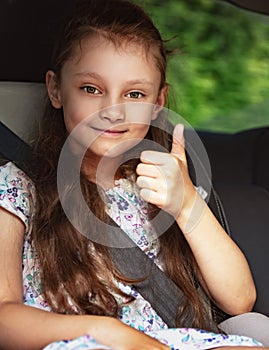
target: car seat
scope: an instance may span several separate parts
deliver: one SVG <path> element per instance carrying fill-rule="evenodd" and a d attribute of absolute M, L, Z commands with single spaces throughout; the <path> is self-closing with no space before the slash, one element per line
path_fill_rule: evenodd
<path fill-rule="evenodd" d="M 267 269 L 269 265 L 269 160 L 268 152 L 269 148 L 269 127 L 262 127 L 256 129 L 248 130 L 232 134 L 206 132 L 202 131 L 198 132 L 210 158 L 213 185 L 220 197 L 226 216 L 232 237 L 243 251 L 247 258 L 253 274 L 257 289 L 257 299 L 254 310 L 269 315 L 269 275 Z"/>

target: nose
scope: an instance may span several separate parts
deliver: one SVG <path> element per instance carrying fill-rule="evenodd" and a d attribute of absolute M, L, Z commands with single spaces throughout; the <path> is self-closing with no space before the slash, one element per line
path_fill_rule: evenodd
<path fill-rule="evenodd" d="M 99 114 L 100 114 L 101 119 L 104 119 L 114 123 L 118 121 L 123 121 L 125 118 L 125 114 L 124 105 L 122 104 L 118 104 L 116 105 L 110 106 L 106 108 L 101 110 Z"/>

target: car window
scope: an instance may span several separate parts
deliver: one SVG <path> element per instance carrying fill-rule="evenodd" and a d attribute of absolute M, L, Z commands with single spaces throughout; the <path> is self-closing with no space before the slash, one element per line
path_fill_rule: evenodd
<path fill-rule="evenodd" d="M 145 0 L 144 2 L 149 12 L 155 19 L 165 37 L 171 39 L 168 43 L 169 49 L 178 48 L 178 52 L 170 57 L 168 79 L 170 86 L 170 107 L 190 122 L 192 126 L 198 129 L 214 131 L 232 132 L 269 125 L 268 109 L 269 103 L 269 19 L 264 15 L 252 13 L 222 1 L 208 0 L 169 0 L 164 3 L 162 0 Z"/>

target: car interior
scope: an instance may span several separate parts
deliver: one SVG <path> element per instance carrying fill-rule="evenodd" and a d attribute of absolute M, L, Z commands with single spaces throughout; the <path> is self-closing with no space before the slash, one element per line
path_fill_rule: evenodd
<path fill-rule="evenodd" d="M 207 152 L 211 167 L 213 186 L 219 197 L 229 232 L 246 256 L 252 270 L 257 289 L 257 299 L 254 310 L 269 316 L 269 275 L 267 271 L 269 264 L 269 160 L 268 154 L 269 146 L 269 116 L 267 126 L 254 127 L 235 132 L 217 131 L 195 128 Z M 52 0 L 40 1 L 2 0 L 0 6 L 0 40 L 1 46 L 0 71 L 0 152 L 4 157 L 8 153 L 11 160 L 19 162 L 20 157 L 26 157 L 23 153 L 32 137 L 32 133 L 42 112 L 42 106 L 45 94 L 44 75 L 49 66 L 49 59 L 51 51 L 51 43 L 57 24 L 61 17 L 63 8 L 67 6 L 73 0 Z M 232 6 L 264 16 L 269 15 L 269 2 L 261 0 L 233 0 L 225 2 Z"/>

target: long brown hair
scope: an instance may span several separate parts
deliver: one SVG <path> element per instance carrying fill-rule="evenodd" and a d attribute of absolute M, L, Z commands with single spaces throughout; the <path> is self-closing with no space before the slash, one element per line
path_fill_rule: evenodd
<path fill-rule="evenodd" d="M 54 109 L 48 99 L 34 148 L 38 160 L 32 170 L 32 177 L 36 187 L 36 209 L 32 240 L 40 268 L 42 292 L 54 312 L 118 316 L 118 304 L 112 292 L 121 293 L 112 281 L 117 279 L 126 283 L 132 283 L 115 268 L 106 247 L 90 240 L 76 230 L 68 220 L 61 205 L 57 189 L 57 165 L 60 153 L 67 136 L 62 110 Z M 78 0 L 70 11 L 71 15 L 64 24 L 54 50 L 51 66 L 60 84 L 62 66 L 72 55 L 74 48 L 78 46 L 84 38 L 97 33 L 112 41 L 117 45 L 132 41 L 141 44 L 145 51 L 154 55 L 156 66 L 161 74 L 161 89 L 166 83 L 167 48 L 158 31 L 149 16 L 138 6 L 130 2 L 122 0 Z M 183 291 L 185 295 L 185 301 L 178 313 L 177 325 L 187 327 L 198 327 L 210 330 L 211 322 L 206 315 L 205 299 L 197 292 L 197 284 L 200 277 L 198 268 L 190 248 L 177 225 L 173 225 L 167 232 L 160 236 L 160 256 L 163 260 L 167 273 Z M 105 218 L 105 206 L 100 197 L 97 185 L 89 181 L 81 173 L 81 186 L 85 200 L 92 211 L 101 219 Z M 147 137 L 169 150 L 170 141 L 166 132 L 167 126 L 156 128 L 151 126 Z M 122 174 L 135 173 L 135 161 L 124 165 Z M 185 324 L 186 316 L 191 310 L 195 312 L 191 324 Z M 154 206 L 150 206 L 153 217 L 158 210 Z M 96 226 L 89 224 L 93 234 Z M 79 216 L 79 202 L 76 208 Z"/>

